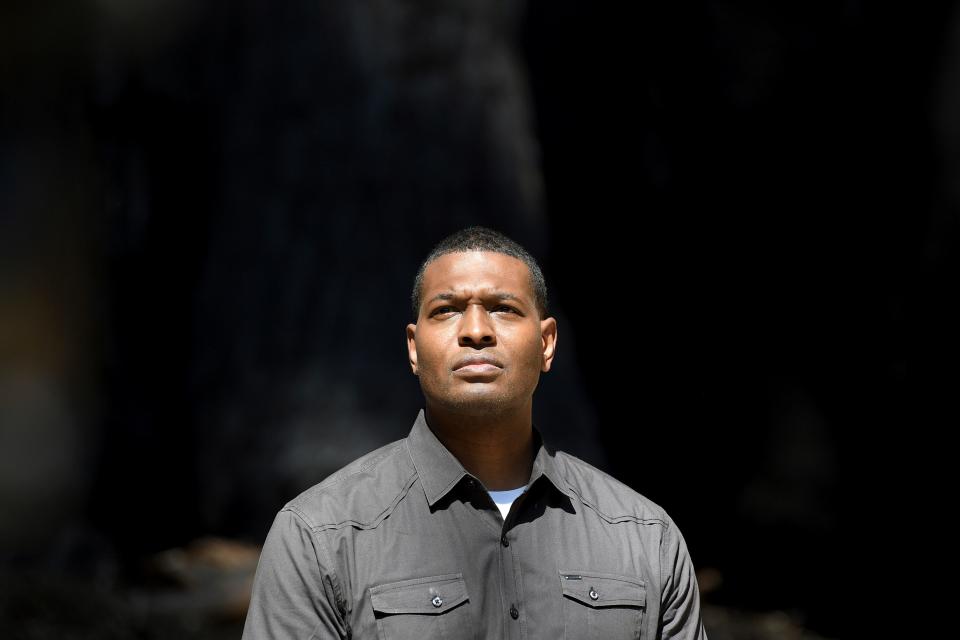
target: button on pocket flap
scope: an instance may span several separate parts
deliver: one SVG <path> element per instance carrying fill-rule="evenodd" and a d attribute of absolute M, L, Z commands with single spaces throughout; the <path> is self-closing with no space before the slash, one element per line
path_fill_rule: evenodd
<path fill-rule="evenodd" d="M 466 585 L 461 573 L 457 573 L 411 579 L 379 585 L 370 589 L 371 601 L 375 611 L 384 614 L 441 614 L 459 605 L 468 600 Z"/>
<path fill-rule="evenodd" d="M 560 571 L 560 577 L 563 595 L 592 607 L 624 606 L 645 607 L 645 586 L 644 582 L 636 578 L 612 574 L 581 571 Z"/>

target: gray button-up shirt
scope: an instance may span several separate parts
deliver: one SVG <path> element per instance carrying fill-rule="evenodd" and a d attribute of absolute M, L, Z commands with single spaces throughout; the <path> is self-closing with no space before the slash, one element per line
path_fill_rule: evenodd
<path fill-rule="evenodd" d="M 423 640 L 427 638 L 582 639 L 672 638 L 705 639 L 694 569 L 682 535 L 663 509 L 603 472 L 570 455 L 548 449 L 534 426 L 536 455 L 527 489 L 513 504 L 505 521 L 480 481 L 470 475 L 429 429 L 422 408 L 408 437 L 371 452 L 299 495 L 280 510 L 267 536 L 255 575 L 251 602 L 243 634 L 243 640 L 363 638 Z"/>

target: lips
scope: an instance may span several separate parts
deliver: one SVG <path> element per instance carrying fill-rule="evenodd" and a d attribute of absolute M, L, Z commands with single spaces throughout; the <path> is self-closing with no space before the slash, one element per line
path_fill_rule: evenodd
<path fill-rule="evenodd" d="M 456 363 L 455 370 L 471 365 L 492 365 L 499 368 L 502 368 L 502 364 L 497 360 L 489 356 L 473 355 L 462 358 Z"/>

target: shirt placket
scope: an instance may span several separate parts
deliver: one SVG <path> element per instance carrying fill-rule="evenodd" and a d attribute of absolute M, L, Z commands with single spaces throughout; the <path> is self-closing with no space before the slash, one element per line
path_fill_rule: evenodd
<path fill-rule="evenodd" d="M 498 552 L 500 608 L 496 615 L 502 622 L 499 626 L 503 629 L 502 638 L 517 640 L 526 637 L 523 612 L 521 564 L 517 556 L 518 550 L 515 538 L 510 531 L 517 510 L 522 507 L 522 501 L 526 498 L 526 494 L 521 494 L 510 508 L 506 522 L 502 517 L 498 508 L 487 493 L 481 489 L 489 508 L 476 511 L 477 516 L 483 520 L 485 526 L 490 526 L 495 535 L 490 539 L 492 544 L 496 545 Z M 466 482 L 472 490 L 481 488 L 479 482 L 471 478 Z"/>
<path fill-rule="evenodd" d="M 519 510 L 526 496 L 524 494 L 517 498 L 511 507 L 506 520 L 502 526 L 500 539 L 501 571 L 501 587 L 505 602 L 507 618 L 504 637 L 513 640 L 519 640 L 526 637 L 524 603 L 522 595 L 522 586 L 521 563 L 518 556 L 523 550 L 519 548 L 517 539 L 511 531 L 515 515 Z"/>

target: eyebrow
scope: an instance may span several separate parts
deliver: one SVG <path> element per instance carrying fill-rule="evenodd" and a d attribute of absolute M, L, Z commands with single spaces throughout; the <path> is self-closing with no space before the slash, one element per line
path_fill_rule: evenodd
<path fill-rule="evenodd" d="M 523 299 L 513 294 L 506 292 L 495 292 L 489 295 L 499 300 L 510 300 L 518 302 L 522 304 L 524 302 Z M 452 300 L 457 299 L 458 295 L 450 292 L 444 292 L 435 296 L 427 302 L 428 305 L 439 300 Z"/>

